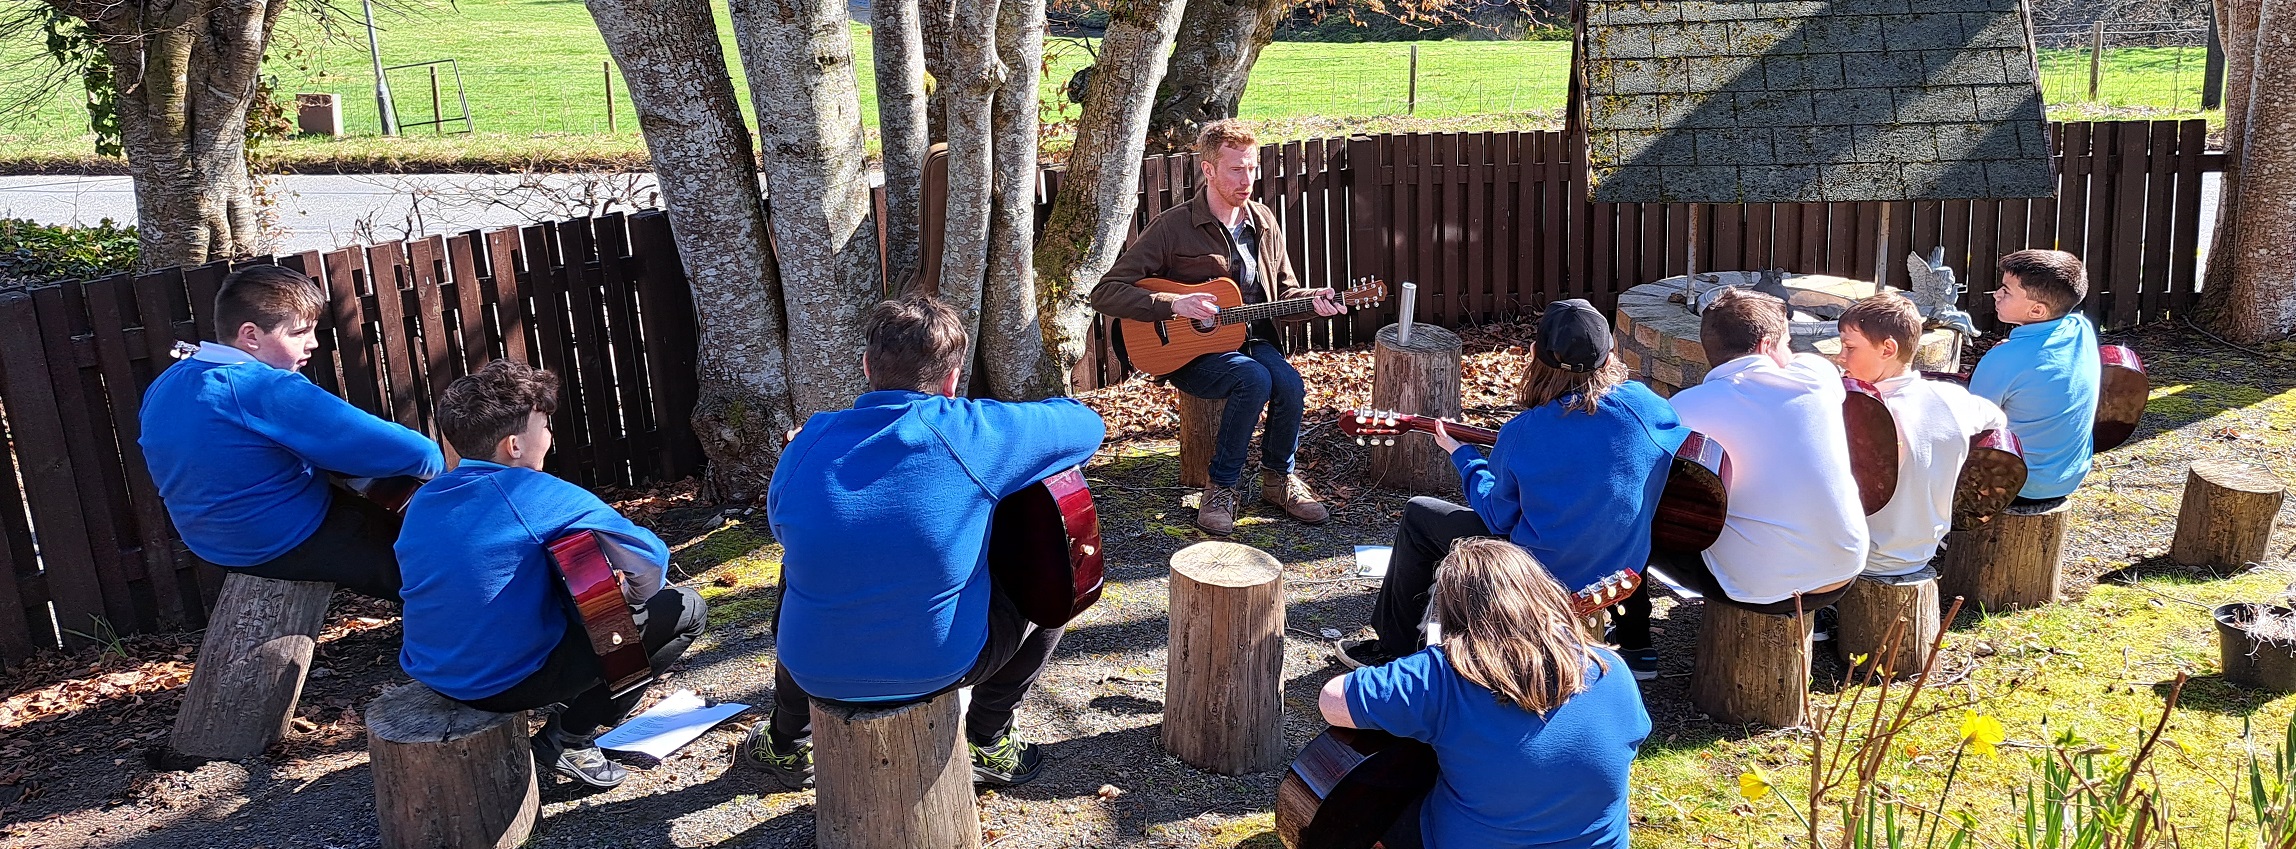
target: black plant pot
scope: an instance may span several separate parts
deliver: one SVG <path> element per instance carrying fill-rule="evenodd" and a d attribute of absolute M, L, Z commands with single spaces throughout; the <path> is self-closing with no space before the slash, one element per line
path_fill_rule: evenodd
<path fill-rule="evenodd" d="M 2296 692 L 2296 642 L 2260 638 L 2250 632 L 2250 624 L 2261 614 L 2284 616 L 2296 615 L 2287 607 L 2240 602 L 2217 606 L 2212 612 L 2218 625 L 2223 674 L 2230 682 L 2280 692 Z"/>

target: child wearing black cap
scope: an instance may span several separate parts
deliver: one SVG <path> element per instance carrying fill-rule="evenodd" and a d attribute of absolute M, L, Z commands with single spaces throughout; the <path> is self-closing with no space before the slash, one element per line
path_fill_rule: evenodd
<path fill-rule="evenodd" d="M 1608 321 L 1583 298 L 1552 303 L 1541 317 L 1538 339 L 1520 385 L 1524 410 L 1503 425 L 1489 458 L 1438 429 L 1434 438 L 1452 457 L 1461 474 L 1467 506 L 1428 497 L 1415 498 L 1406 506 L 1372 619 L 1378 639 L 1342 641 L 1339 656 L 1350 668 L 1376 665 L 1416 652 L 1436 568 L 1456 539 L 1481 536 L 1503 536 L 1530 551 L 1569 592 L 1621 569 L 1640 571 L 1650 557 L 1650 527 L 1673 454 L 1688 434 L 1666 401 L 1628 376 L 1613 353 Z M 1638 677 L 1647 677 L 1634 655 L 1627 661 Z"/>

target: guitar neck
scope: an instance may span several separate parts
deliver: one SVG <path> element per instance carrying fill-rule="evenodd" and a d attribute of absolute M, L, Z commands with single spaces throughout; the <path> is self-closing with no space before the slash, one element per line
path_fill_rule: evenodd
<path fill-rule="evenodd" d="M 1488 447 L 1495 445 L 1498 435 L 1498 431 L 1452 422 L 1445 422 L 1444 429 L 1454 438 L 1462 442 Z M 1407 422 L 1410 428 L 1417 431 L 1432 434 L 1438 419 L 1424 416 L 1410 416 Z"/>
<path fill-rule="evenodd" d="M 1263 319 L 1270 319 L 1314 310 L 1317 298 L 1308 297 L 1245 305 L 1221 310 L 1216 317 L 1216 322 L 1222 325 L 1246 323 Z M 1177 317 L 1176 321 L 1191 321 Z"/>

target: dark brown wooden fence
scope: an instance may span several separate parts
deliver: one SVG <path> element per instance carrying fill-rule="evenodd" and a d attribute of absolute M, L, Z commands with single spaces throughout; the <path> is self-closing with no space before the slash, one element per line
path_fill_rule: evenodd
<path fill-rule="evenodd" d="M 693 305 L 663 214 L 643 212 L 277 258 L 322 282 L 330 301 L 307 377 L 359 406 L 434 437 L 432 401 L 453 378 L 499 356 L 552 369 L 563 377 L 551 471 L 590 486 L 682 478 L 699 468 L 701 455 L 687 423 L 695 395 Z M 136 446 L 141 390 L 169 364 L 176 340 L 210 339 L 213 296 L 230 267 L 218 264 L 0 294 L 0 411 L 11 452 L 0 452 L 0 657 L 12 660 L 58 642 L 58 628 L 94 635 L 103 626 L 125 633 L 200 622 L 220 583 L 220 572 L 193 557 L 174 534 Z"/>
<path fill-rule="evenodd" d="M 686 421 L 695 398 L 693 309 L 665 216 L 644 212 L 278 258 L 325 283 L 331 302 L 309 376 L 358 406 L 430 434 L 432 398 L 455 376 L 504 355 L 554 370 L 564 378 L 552 471 L 589 486 L 682 478 L 699 468 L 700 452 Z M 1606 309 L 1623 289 L 1683 272 L 1694 235 L 1702 270 L 1767 268 L 1871 277 L 1880 204 L 1635 205 L 1586 203 L 1572 144 L 1557 131 L 1353 137 L 1264 146 L 1260 197 L 1281 216 L 1293 265 L 1308 286 L 1342 286 L 1360 275 L 1419 284 L 1422 319 L 1452 325 L 1514 316 L 1559 298 L 1586 297 Z M 0 295 L 0 426 L 14 451 L 0 453 L 0 660 L 58 644 L 57 627 L 93 634 L 97 617 L 121 633 L 199 623 L 220 579 L 176 540 L 135 447 L 139 391 L 167 364 L 174 340 L 207 338 L 212 295 L 229 269 L 220 264 Z M 2058 124 L 2060 191 L 2057 199 L 1897 203 L 1891 213 L 1893 255 L 1940 245 L 1972 290 L 1964 304 L 1990 329 L 1994 257 L 2024 247 L 2061 247 L 2088 260 L 2092 291 L 2085 308 L 2104 326 L 2120 327 L 2185 313 L 2195 290 L 2202 174 L 2221 169 L 2221 154 L 2207 152 L 2202 121 Z M 1155 214 L 1188 201 L 1199 179 L 1192 155 L 1146 159 L 1134 232 Z M 1377 310 L 1291 328 L 1292 347 L 1352 346 L 1393 318 L 1393 301 Z M 1123 379 L 1104 341 L 1078 373 L 1085 387 Z M 1039 200 L 1047 205 L 1061 174 L 1045 172 Z"/>

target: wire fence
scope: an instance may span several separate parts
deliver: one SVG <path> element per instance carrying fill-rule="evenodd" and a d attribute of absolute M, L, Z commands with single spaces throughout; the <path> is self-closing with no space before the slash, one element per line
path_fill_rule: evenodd
<path fill-rule="evenodd" d="M 2140 107 L 2183 113 L 2221 107 L 2202 98 L 2208 76 L 2209 28 L 2180 21 L 2135 21 L 2043 25 L 2035 27 L 2035 41 L 2040 53 L 2041 80 L 2045 102 L 2052 105 L 2089 103 L 2116 108 Z"/>

